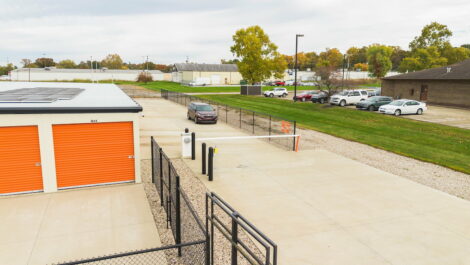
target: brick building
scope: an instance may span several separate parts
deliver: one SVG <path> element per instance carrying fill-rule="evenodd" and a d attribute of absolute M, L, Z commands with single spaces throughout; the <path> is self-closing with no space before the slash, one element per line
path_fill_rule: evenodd
<path fill-rule="evenodd" d="M 418 100 L 431 104 L 452 106 L 470 108 L 470 59 L 449 66 L 429 69 L 414 72 L 383 78 L 382 83 L 382 95 L 389 96 L 396 98 L 402 98 Z"/>

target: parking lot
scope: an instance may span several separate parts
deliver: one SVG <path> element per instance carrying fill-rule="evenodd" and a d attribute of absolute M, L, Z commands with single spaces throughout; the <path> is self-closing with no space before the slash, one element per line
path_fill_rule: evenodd
<path fill-rule="evenodd" d="M 209 146 L 217 146 L 219 151 L 215 158 L 214 181 L 209 183 L 206 176 L 200 174 L 201 166 L 199 149 L 196 161 L 184 160 L 194 173 L 209 189 L 218 193 L 277 243 L 280 251 L 280 264 L 470 264 L 468 252 L 470 245 L 470 203 L 466 201 L 417 183 L 322 149 L 306 150 L 298 153 L 282 150 L 261 140 L 214 142 Z M 180 133 L 186 128 L 196 132 L 199 137 L 246 135 L 240 131 L 224 124 L 210 125 L 197 125 L 186 119 L 186 109 L 182 106 L 160 99 L 137 99 L 144 108 L 144 116 L 142 120 L 142 140 L 147 140 L 153 134 L 170 156 L 180 158 Z M 149 153 L 148 148 L 141 148 L 145 155 Z"/>
<path fill-rule="evenodd" d="M 428 110 L 422 115 L 410 115 L 402 116 L 411 119 L 441 124 L 445 125 L 458 127 L 466 129 L 470 129 L 470 110 L 464 109 L 455 108 L 439 106 L 428 106 Z"/>
<path fill-rule="evenodd" d="M 0 198 L 0 265 L 39 265 L 50 264 L 119 253 L 121 252 L 161 246 L 159 237 L 142 184 L 128 184 L 105 187 L 81 189 L 45 194 L 44 193 Z"/>
<path fill-rule="evenodd" d="M 451 126 L 467 129 L 470 129 L 470 110 L 466 109 L 449 107 L 443 106 L 427 105 L 428 109 L 421 115 L 403 115 L 400 117 L 416 120 L 435 123 Z M 293 101 L 293 93 L 290 91 L 289 96 L 285 97 L 277 97 L 280 99 Z M 344 108 L 356 109 L 355 105 L 348 105 Z M 304 104 L 313 104 L 309 101 L 304 102 Z M 299 94 L 306 91 L 298 91 L 298 95 Z"/>

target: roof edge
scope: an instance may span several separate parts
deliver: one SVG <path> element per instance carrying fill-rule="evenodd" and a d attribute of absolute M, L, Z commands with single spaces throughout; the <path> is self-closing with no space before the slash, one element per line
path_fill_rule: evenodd
<path fill-rule="evenodd" d="M 50 114 L 54 113 L 58 114 L 63 113 L 61 114 L 70 113 L 135 113 L 142 112 L 143 108 L 140 106 L 133 107 L 51 107 L 45 108 L 29 107 L 25 107 L 17 108 L 19 107 L 4 108 L 0 108 L 0 114 Z"/>

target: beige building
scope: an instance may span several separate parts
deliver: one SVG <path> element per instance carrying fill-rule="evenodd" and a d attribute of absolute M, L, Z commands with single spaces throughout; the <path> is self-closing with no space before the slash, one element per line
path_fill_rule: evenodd
<path fill-rule="evenodd" d="M 241 74 L 238 71 L 237 65 L 233 64 L 207 64 L 185 63 L 179 63 L 175 65 L 174 71 L 172 75 L 172 81 L 181 83 L 185 84 L 202 85 L 239 85 L 242 78 Z"/>
<path fill-rule="evenodd" d="M 54 192 L 62 189 L 130 182 L 141 183 L 140 172 L 139 117 L 142 107 L 114 85 L 110 84 L 49 83 L 15 82 L 4 82 L 0 88 L 0 161 L 0 195 L 36 192 Z"/>

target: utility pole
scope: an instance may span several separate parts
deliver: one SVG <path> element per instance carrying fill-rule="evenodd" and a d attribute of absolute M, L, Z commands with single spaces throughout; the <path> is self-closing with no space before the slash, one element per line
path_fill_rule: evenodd
<path fill-rule="evenodd" d="M 294 99 L 296 99 L 297 91 L 297 79 L 298 57 L 297 58 L 298 50 L 298 38 L 305 36 L 302 34 L 296 34 L 296 38 L 295 55 L 295 64 L 294 69 L 295 73 L 294 86 Z"/>
<path fill-rule="evenodd" d="M 93 78 L 93 58 L 91 55 L 90 65 L 91 63 L 91 69 L 90 67 L 91 71 L 91 82 L 94 83 Z"/>
<path fill-rule="evenodd" d="M 345 70 L 346 54 L 343 55 L 342 71 L 342 89 L 344 89 L 344 85 L 345 71 Z"/>

